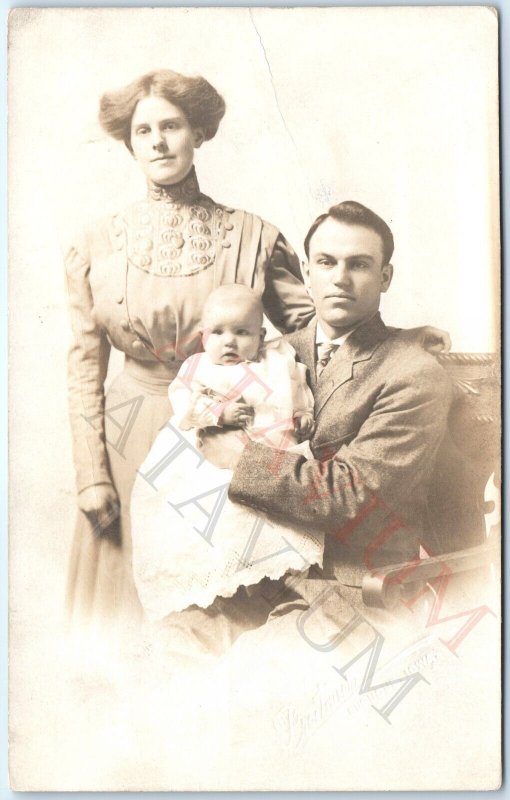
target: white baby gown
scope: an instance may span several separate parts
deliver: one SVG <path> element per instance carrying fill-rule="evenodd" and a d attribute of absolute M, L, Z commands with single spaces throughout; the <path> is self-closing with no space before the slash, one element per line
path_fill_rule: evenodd
<path fill-rule="evenodd" d="M 281 526 L 228 499 L 227 494 L 232 474 L 230 470 L 220 469 L 204 459 L 196 445 L 197 429 L 216 425 L 226 403 L 241 401 L 254 408 L 254 418 L 245 431 L 252 440 L 280 449 L 296 449 L 311 457 L 308 443 L 297 444 L 293 419 L 296 413 L 313 413 L 313 397 L 306 383 L 306 368 L 295 361 L 295 350 L 281 339 L 264 344 L 258 361 L 216 366 L 204 352 L 187 358 L 168 390 L 174 414 L 158 435 L 135 480 L 131 504 L 134 579 L 141 602 L 149 618 L 154 621 L 194 604 L 206 608 L 219 596 L 231 597 L 239 587 L 257 584 L 265 577 L 277 579 L 290 570 L 303 571 L 313 564 L 322 566 L 324 535 Z M 275 471 L 278 467 L 278 452 L 275 448 Z"/>

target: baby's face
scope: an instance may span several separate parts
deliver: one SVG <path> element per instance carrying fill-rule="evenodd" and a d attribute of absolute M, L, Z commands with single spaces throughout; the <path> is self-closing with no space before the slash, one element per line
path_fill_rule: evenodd
<path fill-rule="evenodd" d="M 241 302 L 230 308 L 210 308 L 203 319 L 202 334 L 202 340 L 205 351 L 215 364 L 230 365 L 245 361 L 256 360 L 265 333 L 260 322 L 260 315 L 248 304 Z"/>

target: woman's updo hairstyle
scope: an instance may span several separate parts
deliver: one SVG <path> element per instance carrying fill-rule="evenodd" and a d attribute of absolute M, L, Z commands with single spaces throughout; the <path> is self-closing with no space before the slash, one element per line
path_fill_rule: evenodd
<path fill-rule="evenodd" d="M 210 83 L 201 76 L 191 77 L 169 70 L 157 70 L 142 76 L 128 85 L 116 91 L 105 93 L 100 100 L 99 122 L 105 131 L 114 138 L 122 141 L 131 152 L 131 122 L 137 103 L 142 99 L 150 95 L 158 96 L 177 106 L 183 111 L 192 127 L 202 128 L 205 140 L 212 139 L 216 133 L 220 122 L 225 112 L 225 103 L 223 99 Z"/>

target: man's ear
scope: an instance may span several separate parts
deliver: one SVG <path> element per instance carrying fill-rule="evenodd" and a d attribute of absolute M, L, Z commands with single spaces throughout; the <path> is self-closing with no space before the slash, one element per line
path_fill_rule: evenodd
<path fill-rule="evenodd" d="M 310 295 L 311 294 L 310 273 L 310 266 L 308 261 L 302 261 L 302 270 L 304 281 L 305 287 Z"/>
<path fill-rule="evenodd" d="M 382 267 L 381 272 L 381 292 L 383 293 L 387 291 L 391 283 L 393 277 L 393 273 L 394 269 L 392 264 L 388 263 Z"/>
<path fill-rule="evenodd" d="M 260 340 L 261 344 L 263 343 L 266 335 L 266 331 L 265 327 L 261 327 Z"/>
<path fill-rule="evenodd" d="M 199 148 L 205 140 L 205 136 L 204 131 L 200 128 L 195 128 L 193 131 L 193 142 L 195 148 Z"/>

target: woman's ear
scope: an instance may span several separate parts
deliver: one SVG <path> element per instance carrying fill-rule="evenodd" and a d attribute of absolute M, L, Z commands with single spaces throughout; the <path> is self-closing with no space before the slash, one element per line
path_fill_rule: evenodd
<path fill-rule="evenodd" d="M 265 327 L 261 327 L 260 338 L 261 345 L 263 343 L 266 335 L 266 331 Z"/>
<path fill-rule="evenodd" d="M 193 136 L 194 146 L 195 148 L 199 148 L 201 146 L 205 139 L 205 135 L 202 129 L 200 128 L 195 128 L 193 132 Z"/>

